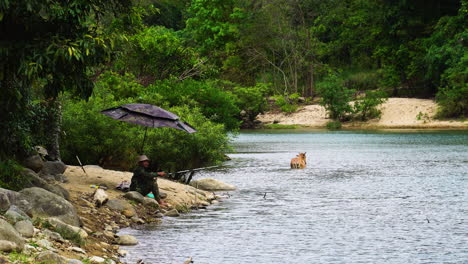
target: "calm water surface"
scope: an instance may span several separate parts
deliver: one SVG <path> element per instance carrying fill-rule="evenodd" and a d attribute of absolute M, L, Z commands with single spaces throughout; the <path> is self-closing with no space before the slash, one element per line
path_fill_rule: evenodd
<path fill-rule="evenodd" d="M 468 263 L 468 227 L 467 222 L 468 200 L 468 131 L 448 132 L 412 132 L 300 131 L 261 131 L 243 132 L 233 141 L 237 152 L 229 155 L 232 159 L 223 168 L 198 174 L 197 178 L 212 177 L 237 186 L 238 190 L 230 193 L 220 204 L 176 218 L 165 218 L 160 226 L 147 227 L 141 230 L 127 229 L 121 233 L 136 235 L 140 242 L 139 246 L 125 248 L 131 253 L 123 260 L 133 264 L 139 259 L 144 259 L 148 263 L 182 263 L 191 255 L 195 263 L 224 264 L 254 263 L 259 264 L 290 263 Z M 307 152 L 309 166 L 303 170 L 289 170 L 289 160 L 299 152 Z"/>

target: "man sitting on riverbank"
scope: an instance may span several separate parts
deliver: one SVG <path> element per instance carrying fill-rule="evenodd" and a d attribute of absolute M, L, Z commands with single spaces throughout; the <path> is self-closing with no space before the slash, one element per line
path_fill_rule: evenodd
<path fill-rule="evenodd" d="M 162 206 L 167 206 L 167 204 L 161 200 L 158 187 L 157 180 L 157 176 L 163 176 L 166 174 L 163 172 L 156 172 L 158 173 L 151 172 L 149 168 L 150 162 L 146 155 L 140 155 L 138 162 L 138 167 L 134 170 L 134 174 L 131 180 L 130 191 L 136 191 L 140 193 L 144 196 L 151 192 L 153 193 L 154 197 L 158 203 Z"/>

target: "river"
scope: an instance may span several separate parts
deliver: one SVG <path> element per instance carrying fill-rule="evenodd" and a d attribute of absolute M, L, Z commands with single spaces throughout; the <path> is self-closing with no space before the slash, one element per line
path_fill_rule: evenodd
<path fill-rule="evenodd" d="M 121 233 L 135 235 L 141 243 L 134 247 L 125 247 L 131 253 L 123 260 L 132 264 L 143 258 L 145 263 L 180 264 L 189 257 L 193 257 L 194 263 L 221 264 L 334 263 L 468 263 L 468 227 L 467 222 L 468 200 L 468 131 L 354 131 L 292 130 L 286 131 L 258 130 L 242 132 L 233 142 L 236 152 L 228 155 L 232 158 L 222 168 L 197 174 L 197 178 L 211 177 L 237 186 L 237 190 L 229 193 L 219 192 L 227 197 L 219 204 L 175 218 L 164 218 L 162 224 L 138 229 L 125 229 Z M 307 168 L 302 170 L 290 170 L 288 161 L 300 152 L 307 152 Z"/>

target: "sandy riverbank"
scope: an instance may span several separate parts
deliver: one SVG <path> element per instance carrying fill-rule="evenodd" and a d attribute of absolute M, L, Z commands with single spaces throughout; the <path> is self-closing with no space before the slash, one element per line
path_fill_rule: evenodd
<path fill-rule="evenodd" d="M 434 100 L 425 99 L 403 98 L 390 98 L 385 103 L 380 106 L 382 114 L 380 119 L 371 120 L 367 122 L 353 122 L 342 124 L 346 128 L 373 128 L 377 129 L 382 128 L 426 128 L 441 129 L 445 128 L 462 129 L 468 129 L 468 123 L 465 121 L 455 121 L 435 120 L 434 117 L 437 111 L 437 105 Z M 333 121 L 327 117 L 326 109 L 319 105 L 307 105 L 299 108 L 296 112 L 289 114 L 274 112 L 269 112 L 258 116 L 258 120 L 265 124 L 270 124 L 275 123 L 283 125 L 296 125 L 314 128 L 321 128 L 325 127 L 327 122 Z"/>

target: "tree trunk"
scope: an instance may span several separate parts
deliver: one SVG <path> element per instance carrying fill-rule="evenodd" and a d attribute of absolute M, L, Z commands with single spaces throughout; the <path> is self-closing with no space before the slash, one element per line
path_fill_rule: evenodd
<path fill-rule="evenodd" d="M 60 139 L 62 118 L 61 103 L 57 98 L 53 98 L 48 101 L 47 109 L 48 113 L 47 119 L 45 126 L 47 135 L 46 142 L 46 146 L 50 159 L 55 160 L 61 160 L 60 151 L 60 144 L 59 146 Z"/>

